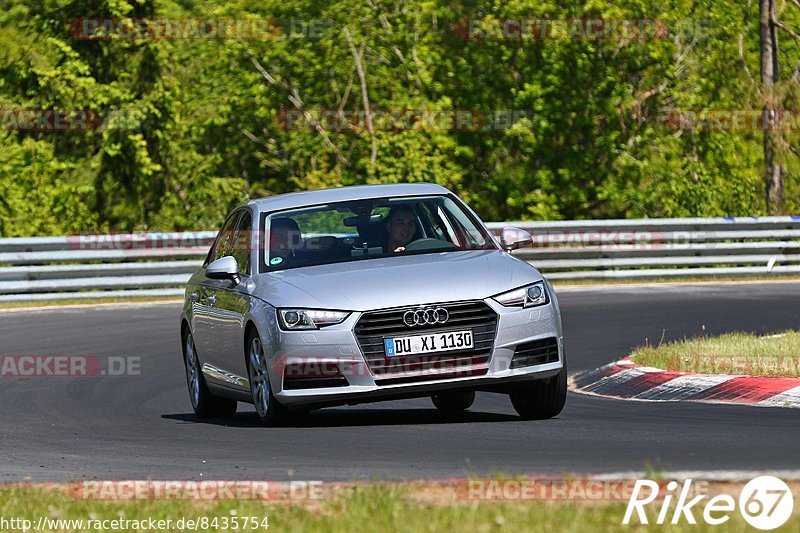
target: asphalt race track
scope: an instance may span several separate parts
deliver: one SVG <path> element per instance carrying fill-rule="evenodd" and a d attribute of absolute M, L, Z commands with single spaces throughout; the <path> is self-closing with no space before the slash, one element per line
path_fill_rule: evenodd
<path fill-rule="evenodd" d="M 570 394 L 564 411 L 556 420 L 528 422 L 518 420 L 506 395 L 480 394 L 471 411 L 455 418 L 439 414 L 427 398 L 321 410 L 290 427 L 266 428 L 257 425 L 252 406 L 242 404 L 234 420 L 206 422 L 193 418 L 180 355 L 178 304 L 0 313 L 0 355 L 72 355 L 141 357 L 141 375 L 122 377 L 0 377 L 0 481 L 103 479 L 196 479 L 323 480 L 439 478 L 486 474 L 592 473 L 646 470 L 647 466 L 670 470 L 800 470 L 800 409 L 628 402 Z M 767 333 L 800 326 L 800 282 L 578 289 L 560 292 L 570 373 L 594 368 L 622 356 L 643 340 L 673 339 L 705 332 L 715 334 L 736 329 Z"/>

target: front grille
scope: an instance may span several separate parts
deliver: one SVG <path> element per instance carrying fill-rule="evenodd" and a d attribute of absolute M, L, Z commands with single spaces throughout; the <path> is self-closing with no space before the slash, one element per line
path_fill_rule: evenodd
<path fill-rule="evenodd" d="M 428 379 L 441 379 L 452 376 L 466 376 L 482 368 L 487 368 L 496 336 L 497 314 L 485 303 L 479 301 L 432 304 L 422 307 L 444 307 L 450 315 L 447 323 L 436 327 L 409 327 L 403 321 L 403 314 L 420 306 L 398 308 L 365 313 L 356 324 L 354 331 L 363 354 L 378 384 L 392 384 L 402 375 L 402 380 L 421 381 Z M 385 357 L 384 339 L 391 337 L 445 333 L 469 328 L 473 333 L 473 348 L 426 354 L 399 356 L 389 359 Z M 394 378 L 388 383 L 386 378 Z"/>
<path fill-rule="evenodd" d="M 555 362 L 559 360 L 558 340 L 554 337 L 551 337 L 517 345 L 509 368 L 517 368 Z"/>

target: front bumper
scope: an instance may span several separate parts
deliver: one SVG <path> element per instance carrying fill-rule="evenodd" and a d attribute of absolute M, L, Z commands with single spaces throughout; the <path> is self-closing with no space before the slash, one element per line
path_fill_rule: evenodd
<path fill-rule="evenodd" d="M 406 397 L 425 396 L 447 389 L 468 388 L 479 390 L 500 390 L 517 382 L 535 379 L 546 379 L 558 373 L 564 365 L 564 351 L 559 310 L 553 298 L 547 305 L 525 309 L 504 307 L 491 299 L 483 300 L 497 315 L 496 335 L 487 361 L 476 366 L 468 362 L 386 375 L 376 375 L 364 357 L 354 330 L 363 313 L 354 313 L 341 324 L 320 330 L 291 332 L 277 331 L 272 344 L 266 345 L 271 364 L 271 383 L 275 397 L 286 406 L 300 406 L 350 404 Z M 513 367 L 512 363 L 517 346 L 551 338 L 557 346 L 557 359 L 554 352 L 544 363 Z M 311 384 L 316 381 L 321 386 L 299 387 L 289 380 L 299 375 L 312 377 L 301 381 Z"/>

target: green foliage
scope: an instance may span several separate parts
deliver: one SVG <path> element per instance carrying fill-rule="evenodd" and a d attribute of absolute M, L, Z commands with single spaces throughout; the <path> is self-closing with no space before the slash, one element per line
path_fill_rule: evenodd
<path fill-rule="evenodd" d="M 100 129 L 66 132 L 0 131 L 0 236 L 78 232 L 215 228 L 234 205 L 248 198 L 301 190 L 366 183 L 435 182 L 459 192 L 486 220 L 745 215 L 764 214 L 761 132 L 675 128 L 667 118 L 676 110 L 760 110 L 763 98 L 755 77 L 758 73 L 758 13 L 757 6 L 698 0 L 589 0 L 564 2 L 523 0 L 471 0 L 457 4 L 415 0 L 294 0 L 240 0 L 224 3 L 199 0 L 0 0 L 0 109 L 92 110 L 104 118 Z M 92 17 L 258 19 L 280 20 L 280 32 L 261 40 L 75 39 L 69 29 L 73 20 Z M 465 19 L 509 18 L 561 18 L 656 19 L 668 27 L 668 34 L 649 39 L 464 40 L 461 24 Z M 461 112 L 496 120 L 501 127 L 455 128 L 427 127 L 419 122 L 398 128 L 377 121 L 372 133 L 362 119 L 353 127 L 324 123 L 288 127 L 287 117 L 301 108 L 318 118 L 325 109 L 363 114 L 367 103 L 378 118 L 390 112 L 439 117 Z M 787 212 L 800 208 L 796 132 L 785 131 L 781 156 L 786 173 Z M 786 39 L 780 54 L 786 66 L 778 98 L 785 109 L 798 109 L 800 85 L 789 78 L 800 57 L 800 44 Z M 792 28 L 800 24 L 800 10 L 788 4 L 779 17 Z"/>

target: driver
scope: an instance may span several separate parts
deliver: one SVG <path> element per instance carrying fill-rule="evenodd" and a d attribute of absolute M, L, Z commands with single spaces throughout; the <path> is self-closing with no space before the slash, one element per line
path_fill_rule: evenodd
<path fill-rule="evenodd" d="M 289 218 L 278 218 L 271 221 L 270 228 L 270 266 L 276 266 L 286 260 L 295 259 L 295 250 L 299 249 L 302 245 L 302 239 L 300 230 L 298 224 L 293 220 Z"/>
<path fill-rule="evenodd" d="M 415 215 L 411 207 L 407 205 L 398 205 L 391 209 L 386 219 L 385 227 L 387 234 L 385 250 L 395 252 L 395 253 L 404 251 L 406 246 L 413 240 L 417 230 L 415 220 Z"/>

